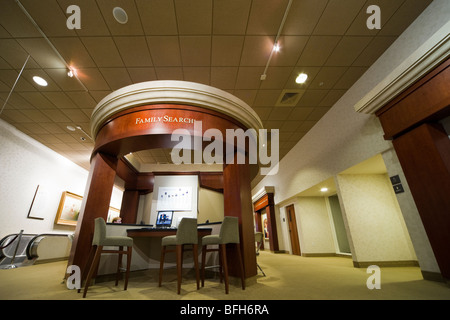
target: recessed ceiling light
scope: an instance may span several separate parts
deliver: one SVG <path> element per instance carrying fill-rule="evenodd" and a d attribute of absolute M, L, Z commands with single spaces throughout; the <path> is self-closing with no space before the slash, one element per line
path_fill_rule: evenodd
<path fill-rule="evenodd" d="M 67 126 L 66 128 L 71 131 L 75 131 L 77 129 L 75 127 L 71 126 Z"/>
<path fill-rule="evenodd" d="M 116 21 L 122 24 L 126 24 L 128 20 L 128 16 L 125 10 L 119 7 L 115 7 L 114 9 L 113 7 L 113 15 Z"/>
<path fill-rule="evenodd" d="M 34 82 L 41 86 L 46 86 L 48 85 L 47 81 L 42 78 L 38 76 L 34 76 L 33 78 Z"/>
<path fill-rule="evenodd" d="M 299 74 L 295 81 L 296 83 L 301 84 L 305 83 L 308 77 L 307 74 L 303 73 L 302 73 L 300 74 Z"/>
<path fill-rule="evenodd" d="M 328 188 L 325 187 L 320 189 L 321 192 L 325 192 L 328 191 Z"/>

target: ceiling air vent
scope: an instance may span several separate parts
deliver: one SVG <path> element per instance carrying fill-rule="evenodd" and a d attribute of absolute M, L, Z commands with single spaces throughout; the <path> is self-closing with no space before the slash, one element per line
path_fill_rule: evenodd
<path fill-rule="evenodd" d="M 306 91 L 304 90 L 298 89 L 300 90 L 290 89 L 286 89 L 288 90 L 283 90 L 281 94 L 276 103 L 276 106 L 285 106 L 287 107 L 296 105 L 304 93 Z"/>

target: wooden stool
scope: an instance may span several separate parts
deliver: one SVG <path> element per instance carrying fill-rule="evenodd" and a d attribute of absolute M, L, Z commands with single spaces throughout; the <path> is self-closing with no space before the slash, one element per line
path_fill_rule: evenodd
<path fill-rule="evenodd" d="M 222 282 L 222 268 L 225 276 L 225 293 L 229 294 L 229 286 L 228 271 L 226 249 L 226 244 L 235 244 L 237 251 L 241 275 L 241 279 L 242 289 L 245 290 L 245 286 L 244 271 L 240 247 L 239 240 L 239 229 L 238 218 L 228 216 L 223 219 L 219 235 L 210 235 L 202 237 L 202 288 L 204 285 L 206 252 L 212 252 L 219 251 L 220 269 L 220 278 Z M 207 245 L 218 245 L 218 249 L 207 249 Z"/>
<path fill-rule="evenodd" d="M 119 281 L 120 269 L 122 266 L 122 255 L 127 254 L 127 266 L 125 279 L 124 290 L 127 290 L 130 267 L 133 242 L 133 238 L 122 236 L 114 236 L 106 237 L 106 224 L 104 218 L 96 218 L 95 223 L 94 236 L 88 262 L 92 261 L 86 281 L 84 289 L 83 298 L 86 296 L 91 279 L 98 268 L 100 258 L 102 253 L 118 253 L 118 263 L 115 286 L 117 286 Z M 108 246 L 119 247 L 118 250 L 104 250 L 103 246 Z M 127 251 L 123 251 L 123 247 L 127 247 Z"/>
<path fill-rule="evenodd" d="M 161 288 L 163 271 L 163 266 L 166 252 L 171 252 L 176 251 L 177 277 L 177 292 L 179 295 L 181 290 L 182 270 L 184 245 L 193 245 L 193 257 L 196 274 L 197 286 L 197 291 L 199 288 L 199 278 L 198 255 L 198 242 L 197 219 L 191 218 L 183 218 L 179 224 L 176 235 L 168 236 L 162 238 L 162 243 L 160 264 L 159 285 Z M 167 250 L 166 246 L 176 246 L 176 250 Z"/>

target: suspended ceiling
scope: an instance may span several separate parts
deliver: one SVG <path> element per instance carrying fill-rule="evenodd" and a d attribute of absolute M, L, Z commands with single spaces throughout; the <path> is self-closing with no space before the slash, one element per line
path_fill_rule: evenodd
<path fill-rule="evenodd" d="M 89 121 L 92 110 L 101 99 L 112 91 L 133 83 L 154 80 L 181 80 L 198 82 L 225 90 L 242 99 L 256 111 L 266 129 L 280 129 L 280 157 L 284 156 L 316 123 L 431 2 L 422 0 L 293 0 L 280 33 L 279 32 L 289 1 L 283 0 L 71 0 L 2 0 L 0 7 L 0 101 L 3 106 L 29 54 L 30 58 L 0 117 L 21 131 L 84 168 L 89 169 L 89 158 L 94 145 L 89 136 Z M 134 160 L 145 164 L 170 163 L 170 150 L 148 150 L 133 154 Z M 369 30 L 365 24 L 369 15 L 365 11 L 369 5 L 377 5 L 381 8 L 382 29 Z M 70 5 L 78 5 L 81 10 L 81 29 L 67 29 L 66 22 L 71 14 L 65 12 Z M 128 15 L 128 22 L 122 25 L 113 18 L 113 7 L 122 7 Z M 47 80 L 49 86 L 41 87 L 31 80 L 36 74 Z M 308 74 L 308 81 L 302 85 L 295 83 L 295 78 L 302 72 Z M 284 92 L 298 93 L 284 104 L 279 102 Z M 78 78 L 67 76 L 67 64 L 77 69 Z M 277 34 L 279 34 L 280 52 L 274 52 L 268 64 Z M 260 80 L 267 65 L 266 80 Z M 30 17 L 20 8 L 21 4 Z"/>

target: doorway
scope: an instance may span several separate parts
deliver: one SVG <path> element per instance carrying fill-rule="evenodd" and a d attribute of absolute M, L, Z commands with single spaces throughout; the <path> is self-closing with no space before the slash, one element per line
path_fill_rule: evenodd
<path fill-rule="evenodd" d="M 291 245 L 293 255 L 301 255 L 297 226 L 296 220 L 295 213 L 294 205 L 293 204 L 286 207 L 286 214 L 288 222 L 288 227 Z"/>
<path fill-rule="evenodd" d="M 336 194 L 332 196 L 328 197 L 328 199 L 332 216 L 338 248 L 339 253 L 351 254 L 350 246 L 349 244 L 345 227 L 338 197 Z"/>

